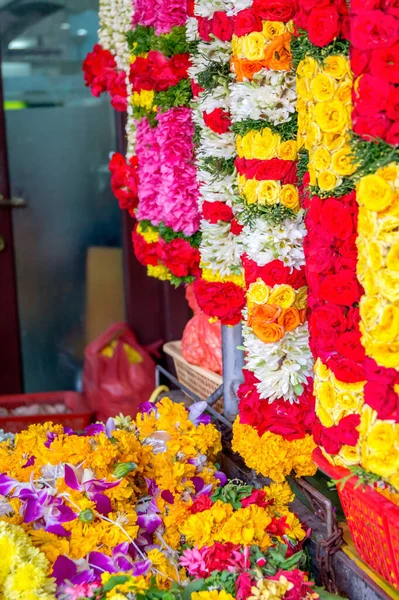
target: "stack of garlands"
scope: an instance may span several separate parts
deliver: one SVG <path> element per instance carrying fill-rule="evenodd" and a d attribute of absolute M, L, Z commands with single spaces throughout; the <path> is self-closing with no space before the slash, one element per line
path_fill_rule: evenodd
<path fill-rule="evenodd" d="M 80 434 L 51 423 L 36 425 L 0 443 L 0 488 L 1 496 L 0 545 L 3 557 L 0 573 L 0 594 L 11 600 L 111 598 L 118 599 L 142 597 L 157 598 L 219 599 L 280 598 L 296 600 L 320 597 L 306 575 L 306 557 L 302 547 L 306 534 L 296 515 L 288 508 L 293 496 L 287 484 L 274 484 L 259 490 L 239 482 L 228 482 L 213 463 L 220 448 L 220 434 L 196 406 L 189 410 L 164 398 L 158 405 L 146 404 L 135 420 L 122 417 L 89 427 Z"/>

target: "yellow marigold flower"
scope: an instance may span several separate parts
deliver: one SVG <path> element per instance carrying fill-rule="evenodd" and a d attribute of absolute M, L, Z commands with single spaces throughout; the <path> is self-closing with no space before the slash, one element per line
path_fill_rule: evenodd
<path fill-rule="evenodd" d="M 360 204 L 364 205 L 368 210 L 379 212 L 386 209 L 391 203 L 393 199 L 393 191 L 390 184 L 377 174 L 369 174 L 361 179 L 357 187 L 357 198 Z"/>
<path fill-rule="evenodd" d="M 147 110 L 152 110 L 153 106 L 154 98 L 154 91 L 150 90 L 143 90 L 140 92 L 133 92 L 132 101 L 133 105 L 143 108 Z"/>
<path fill-rule="evenodd" d="M 285 512 L 286 522 L 289 525 L 288 536 L 296 540 L 301 541 L 306 537 L 306 533 L 302 526 L 301 522 L 295 514 L 289 511 Z"/>
<path fill-rule="evenodd" d="M 287 160 L 296 160 L 297 156 L 297 144 L 296 140 L 288 140 L 280 143 L 277 149 L 277 155 L 280 159 Z"/>
<path fill-rule="evenodd" d="M 314 114 L 316 122 L 322 131 L 328 133 L 338 133 L 343 131 L 347 127 L 348 117 L 342 103 L 335 99 L 324 102 L 321 102 L 315 105 L 314 110 Z"/>
<path fill-rule="evenodd" d="M 280 21 L 263 21 L 262 32 L 268 42 L 283 34 L 286 30 L 285 24 Z"/>
<path fill-rule="evenodd" d="M 287 481 L 283 483 L 273 483 L 263 488 L 266 493 L 269 500 L 273 499 L 275 507 L 280 510 L 287 507 L 294 499 L 294 495 Z"/>
<path fill-rule="evenodd" d="M 337 88 L 337 85 L 335 79 L 329 75 L 325 73 L 319 73 L 311 82 L 310 87 L 313 97 L 317 102 L 324 102 L 332 99 Z"/>
<path fill-rule="evenodd" d="M 279 181 L 273 180 L 264 180 L 259 182 L 257 189 L 257 199 L 260 204 L 265 205 L 273 205 L 278 203 L 281 189 L 281 185 Z"/>
<path fill-rule="evenodd" d="M 293 211 L 298 212 L 300 208 L 300 204 L 298 190 L 294 185 L 290 184 L 286 184 L 282 186 L 280 196 L 280 202 L 285 206 Z"/>
<path fill-rule="evenodd" d="M 330 75 L 338 80 L 342 79 L 344 76 L 348 74 L 349 65 L 349 61 L 342 55 L 330 55 L 324 59 L 324 72 Z"/>
<path fill-rule="evenodd" d="M 271 292 L 267 303 L 272 304 L 282 307 L 280 308 L 287 308 L 291 307 L 294 303 L 296 298 L 296 294 L 294 289 L 290 285 L 286 284 L 276 286 Z"/>
<path fill-rule="evenodd" d="M 191 600 L 236 600 L 233 596 L 222 589 L 223 590 L 214 590 L 195 592 L 191 593 Z"/>
<path fill-rule="evenodd" d="M 145 230 L 143 230 L 141 224 L 137 227 L 137 232 L 141 235 L 148 244 L 158 242 L 159 240 L 159 235 L 158 231 L 157 231 L 151 227 L 149 227 Z"/>
<path fill-rule="evenodd" d="M 52 565 L 55 562 L 59 555 L 69 555 L 69 543 L 68 538 L 58 536 L 41 529 L 36 530 L 31 528 L 28 532 L 33 545 L 43 552 Z"/>
<path fill-rule="evenodd" d="M 147 275 L 154 278 L 158 279 L 162 281 L 169 281 L 171 278 L 171 274 L 169 270 L 166 266 L 162 265 L 147 265 Z"/>
<path fill-rule="evenodd" d="M 247 59 L 253 61 L 258 61 L 263 59 L 265 51 L 266 45 L 266 40 L 264 35 L 260 32 L 251 32 L 251 33 L 243 37 L 241 52 L 242 50 L 242 56 Z"/>
<path fill-rule="evenodd" d="M 263 550 L 270 546 L 272 542 L 270 537 L 265 531 L 272 520 L 268 513 L 268 511 L 254 504 L 247 507 L 239 509 L 232 514 L 229 519 L 225 522 L 223 527 L 218 536 L 219 541 L 226 543 L 230 542 L 234 544 L 249 545 L 257 544 Z"/>
<path fill-rule="evenodd" d="M 238 275 L 237 274 L 223 275 L 219 272 L 213 270 L 209 268 L 205 268 L 202 265 L 202 271 L 201 275 L 204 280 L 212 282 L 231 282 L 235 283 L 238 287 L 245 287 L 245 279 L 243 273 Z"/>

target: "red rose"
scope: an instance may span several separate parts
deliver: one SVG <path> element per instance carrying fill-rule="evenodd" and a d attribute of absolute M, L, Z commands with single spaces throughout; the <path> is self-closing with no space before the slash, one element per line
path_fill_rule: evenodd
<path fill-rule="evenodd" d="M 282 21 L 285 23 L 292 19 L 296 10 L 296 0 L 254 0 L 252 7 L 252 11 L 262 20 Z"/>
<path fill-rule="evenodd" d="M 198 97 L 200 93 L 201 93 L 205 90 L 194 80 L 192 79 L 190 80 L 191 84 L 192 93 L 194 98 Z"/>
<path fill-rule="evenodd" d="M 351 41 L 354 47 L 361 50 L 388 48 L 392 46 L 399 38 L 399 23 L 396 18 L 379 10 L 363 10 L 353 16 L 351 20 Z M 377 71 L 376 76 L 379 76 Z"/>
<path fill-rule="evenodd" d="M 356 77 L 360 76 L 368 70 L 368 66 L 371 55 L 371 51 L 365 51 L 359 50 L 351 46 L 350 51 L 350 58 L 351 68 L 355 76 Z"/>
<path fill-rule="evenodd" d="M 337 10 L 334 6 L 315 8 L 310 14 L 308 19 L 307 28 L 310 42 L 317 46 L 322 47 L 331 43 L 340 34 L 340 17 Z"/>
<path fill-rule="evenodd" d="M 351 272 L 345 271 L 344 272 L 332 275 L 327 275 L 321 283 L 319 292 L 320 298 L 328 302 L 331 302 L 339 305 L 350 306 L 356 302 L 359 302 L 361 294 L 360 287 L 356 279 Z"/>
<path fill-rule="evenodd" d="M 196 18 L 198 23 L 198 32 L 201 39 L 206 42 L 212 42 L 212 37 L 211 39 L 210 34 L 212 31 L 212 20 L 209 19 L 204 17 L 197 16 Z"/>
<path fill-rule="evenodd" d="M 342 419 L 338 425 L 329 428 L 325 427 L 318 421 L 314 425 L 313 433 L 316 444 L 323 447 L 327 453 L 335 455 L 340 451 L 343 445 L 356 446 L 359 437 L 359 433 L 356 428 L 360 425 L 360 415 L 348 415 Z"/>
<path fill-rule="evenodd" d="M 144 265 L 150 265 L 155 266 L 159 264 L 159 246 L 158 242 L 153 243 L 149 244 L 145 241 L 144 237 L 137 232 L 137 225 L 132 232 L 132 241 L 134 249 L 135 254 L 139 262 Z"/>
<path fill-rule="evenodd" d="M 217 317 L 223 325 L 237 325 L 241 320 L 241 313 L 245 305 L 245 292 L 243 289 L 231 282 L 223 283 L 219 283 L 207 282 L 201 279 L 194 281 L 194 291 L 198 304 L 204 313 L 211 317 Z"/>
<path fill-rule="evenodd" d="M 235 35 L 239 37 L 244 36 L 252 32 L 262 32 L 262 21 L 260 17 L 251 10 L 252 9 L 247 8 L 239 12 L 236 16 L 235 26 L 234 31 Z"/>
<path fill-rule="evenodd" d="M 244 225 L 240 224 L 235 217 L 231 222 L 231 228 L 230 230 L 232 234 L 237 236 L 240 235 L 240 234 L 244 228 Z"/>
<path fill-rule="evenodd" d="M 353 121 L 353 131 L 358 134 L 368 141 L 376 138 L 380 138 L 384 139 L 391 123 L 388 117 L 385 114 L 381 113 L 370 118 L 368 117 L 358 117 L 354 116 Z"/>
<path fill-rule="evenodd" d="M 382 0 L 352 0 L 351 3 L 351 9 L 352 13 L 358 12 L 359 11 L 377 9 L 381 7 Z"/>
<path fill-rule="evenodd" d="M 244 272 L 246 285 L 248 288 L 250 284 L 256 281 L 256 280 L 260 275 L 261 268 L 257 264 L 256 262 L 251 259 L 244 253 L 241 258 L 242 265 L 244 269 Z"/>
<path fill-rule="evenodd" d="M 322 212 L 321 213 L 321 225 L 332 235 L 340 239 L 347 239 L 354 231 L 354 226 L 352 217 L 344 205 L 340 200 L 333 198 L 328 198 L 324 203 Z"/>
<path fill-rule="evenodd" d="M 169 65 L 172 70 L 179 81 L 182 79 L 187 78 L 188 74 L 187 72 L 189 67 L 191 66 L 189 53 L 185 54 L 177 54 L 171 57 L 169 61 Z"/>
<path fill-rule="evenodd" d="M 171 272 L 176 277 L 197 276 L 201 270 L 199 269 L 200 255 L 198 249 L 194 248 L 184 239 L 177 238 L 168 243 L 162 240 L 161 245 L 161 251 L 160 258 L 163 263 Z"/>
<path fill-rule="evenodd" d="M 221 108 L 216 108 L 210 113 L 204 112 L 203 115 L 204 121 L 206 126 L 216 133 L 221 134 L 225 133 L 230 130 L 231 121 L 229 112 L 226 111 Z"/>
<path fill-rule="evenodd" d="M 234 17 L 230 17 L 224 12 L 220 11 L 216 11 L 213 15 L 212 22 L 212 32 L 215 37 L 222 41 L 226 42 L 231 40 L 233 35 L 234 29 Z"/>
<path fill-rule="evenodd" d="M 355 85 L 355 108 L 359 115 L 372 116 L 384 110 L 387 105 L 390 93 L 390 86 L 386 81 L 368 74 L 364 74 L 357 82 L 357 90 Z"/>
<path fill-rule="evenodd" d="M 267 264 L 260 269 L 260 276 L 262 280 L 267 284 L 265 285 L 273 286 L 277 284 L 282 284 L 287 283 L 290 273 L 290 269 L 281 261 L 276 259 Z"/>
<path fill-rule="evenodd" d="M 389 82 L 399 84 L 399 44 L 386 48 L 379 49 L 373 52 L 370 62 L 370 72 L 376 76 L 384 79 Z"/>
<path fill-rule="evenodd" d="M 155 85 L 154 73 L 149 62 L 147 58 L 137 57 L 134 63 L 130 67 L 129 78 L 131 83 L 133 87 L 133 90 L 139 92 L 143 89 L 149 91 L 154 89 Z"/>
<path fill-rule="evenodd" d="M 247 179 L 268 180 L 278 180 L 284 183 L 296 183 L 296 163 L 292 161 L 288 161 L 277 158 L 267 160 L 236 158 L 235 165 L 239 173 L 246 175 Z"/>
<path fill-rule="evenodd" d="M 384 12 L 386 12 L 396 17 L 399 17 L 399 1 L 397 0 L 385 0 L 383 8 Z"/>
<path fill-rule="evenodd" d="M 396 122 L 391 126 L 386 135 L 385 140 L 388 144 L 394 145 L 398 145 L 399 143 L 399 122 Z"/>
<path fill-rule="evenodd" d="M 350 383 L 360 382 L 365 380 L 365 373 L 363 364 L 351 360 L 337 355 L 329 357 L 326 361 L 326 364 L 330 369 L 339 381 Z"/>
<path fill-rule="evenodd" d="M 340 354 L 345 358 L 347 358 L 356 362 L 361 362 L 366 359 L 365 351 L 361 343 L 361 336 L 359 332 L 355 331 L 347 331 L 339 336 L 336 342 L 336 348 L 339 354 Z"/>
<path fill-rule="evenodd" d="M 200 494 L 194 501 L 189 510 L 192 514 L 196 514 L 210 509 L 213 505 L 213 503 L 210 497 L 205 494 Z"/>
<path fill-rule="evenodd" d="M 399 87 L 391 85 L 389 93 L 389 99 L 387 103 L 386 110 L 387 116 L 394 121 L 399 121 Z"/>
<path fill-rule="evenodd" d="M 310 273 L 330 273 L 335 253 L 334 239 L 332 235 L 321 226 L 317 226 L 312 229 L 308 226 L 310 231 L 304 240 L 304 248 L 306 259 L 306 272 L 308 278 Z"/>
<path fill-rule="evenodd" d="M 399 421 L 399 397 L 392 387 L 380 382 L 373 382 L 367 381 L 364 390 L 364 397 L 365 401 L 373 410 L 377 411 L 378 418 L 384 420 L 392 420 Z"/>
<path fill-rule="evenodd" d="M 224 203 L 219 201 L 213 202 L 204 201 L 202 207 L 203 215 L 204 219 L 208 220 L 210 223 L 215 224 L 221 221 L 230 222 L 233 218 L 233 214 L 232 210 L 228 205 Z"/>

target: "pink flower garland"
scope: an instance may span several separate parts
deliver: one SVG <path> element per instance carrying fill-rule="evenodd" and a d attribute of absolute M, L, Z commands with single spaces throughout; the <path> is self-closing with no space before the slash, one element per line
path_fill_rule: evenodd
<path fill-rule="evenodd" d="M 156 35 L 170 33 L 173 27 L 185 25 L 187 18 L 187 4 L 186 0 L 135 0 L 135 10 L 133 18 L 133 27 L 137 24 L 150 27 L 154 27 Z"/>
<path fill-rule="evenodd" d="M 190 236 L 198 230 L 200 221 L 198 210 L 198 186 L 196 178 L 196 171 L 194 161 L 194 149 L 193 144 L 194 126 L 191 116 L 191 108 L 180 107 L 171 109 L 158 115 L 157 139 L 160 150 L 160 158 L 161 184 L 158 194 L 158 209 L 164 223 L 176 231 L 182 231 L 185 235 Z"/>
<path fill-rule="evenodd" d="M 159 135 L 158 128 L 151 128 L 146 118 L 143 118 L 137 125 L 136 154 L 138 158 L 138 170 L 139 182 L 138 189 L 139 203 L 137 216 L 138 220 L 150 220 L 154 225 L 158 225 L 162 220 L 162 210 L 158 201 L 158 192 L 161 184 L 160 155 L 160 150 L 158 138 Z"/>

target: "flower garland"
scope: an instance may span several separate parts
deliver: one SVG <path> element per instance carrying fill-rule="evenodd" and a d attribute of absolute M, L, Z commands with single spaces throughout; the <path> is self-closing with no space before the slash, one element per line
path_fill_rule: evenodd
<path fill-rule="evenodd" d="M 195 96 L 193 103 L 193 114 L 198 134 L 196 147 L 197 173 L 200 193 L 199 200 L 202 240 L 200 248 L 201 258 L 201 278 L 194 286 L 197 301 L 203 311 L 210 317 L 219 319 L 224 325 L 235 325 L 240 321 L 244 298 L 242 289 L 244 284 L 240 256 L 239 234 L 242 229 L 235 219 L 233 210 L 236 192 L 233 161 L 235 148 L 230 116 L 230 93 L 229 88 L 232 27 L 227 11 L 231 8 L 231 3 L 222 3 L 211 8 L 208 2 L 194 1 L 193 13 L 187 24 L 187 36 L 192 48 L 192 66 L 189 71 Z"/>
<path fill-rule="evenodd" d="M 310 435 L 313 413 L 311 387 L 312 365 L 306 320 L 306 284 L 304 274 L 303 240 L 305 231 L 297 186 L 297 164 L 295 76 L 291 69 L 290 43 L 293 29 L 294 4 L 285 2 L 282 11 L 272 3 L 254 1 L 250 7 L 237 14 L 233 38 L 231 66 L 235 79 L 231 86 L 231 109 L 237 156 L 235 163 L 240 199 L 237 203 L 237 218 L 244 225 L 240 237 L 246 284 L 246 303 L 243 332 L 246 355 L 245 380 L 239 391 L 239 417 L 234 426 L 233 448 L 243 456 L 246 464 L 264 475 L 280 481 L 292 471 L 313 473 L 315 469 L 311 456 L 314 444 Z M 284 415 L 289 415 L 291 410 L 301 420 L 293 438 L 288 434 Z"/>
<path fill-rule="evenodd" d="M 153 600 L 171 595 L 176 600 L 208 598 L 251 600 L 261 590 L 273 592 L 275 598 L 310 600 L 324 597 L 324 590 L 315 588 L 304 570 L 306 561 L 302 548 L 307 535 L 298 518 L 289 508 L 293 495 L 287 483 L 255 488 L 237 481 L 227 482 L 225 476 L 216 470 L 213 461 L 220 450 L 220 434 L 201 411 L 205 402 L 189 410 L 165 398 L 156 405 L 145 402 L 135 421 L 123 416 L 91 425 L 79 434 L 50 423 L 35 425 L 0 444 L 0 489 L 3 499 L 0 520 L 0 544 L 4 557 L 0 585 L 6 598 L 33 598 L 74 600 L 78 598 L 127 599 L 135 595 Z"/>

